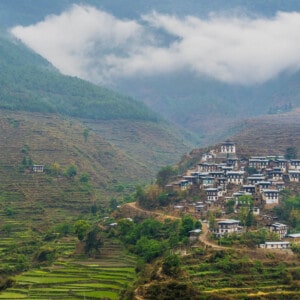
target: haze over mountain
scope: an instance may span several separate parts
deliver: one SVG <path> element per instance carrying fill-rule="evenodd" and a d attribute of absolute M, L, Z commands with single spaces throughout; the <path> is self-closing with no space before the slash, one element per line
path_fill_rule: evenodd
<path fill-rule="evenodd" d="M 300 5 L 298 1 L 185 1 L 150 1 L 131 1 L 124 3 L 120 1 L 53 1 L 41 1 L 38 5 L 31 0 L 19 6 L 19 1 L 1 2 L 4 11 L 15 14 L 12 19 L 3 20 L 4 25 L 12 29 L 12 33 L 28 46 L 48 60 L 63 73 L 92 81 L 126 93 L 144 102 L 168 119 L 197 133 L 202 137 L 202 144 L 208 143 L 227 135 L 236 120 L 268 113 L 276 107 L 299 106 L 299 96 L 300 38 L 298 32 L 300 24 Z"/>

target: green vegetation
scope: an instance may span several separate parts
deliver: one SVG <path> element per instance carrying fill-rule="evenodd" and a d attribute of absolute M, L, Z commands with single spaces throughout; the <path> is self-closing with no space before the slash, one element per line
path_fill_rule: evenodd
<path fill-rule="evenodd" d="M 52 68 L 40 57 L 27 49 L 19 43 L 1 35 L 0 40 L 0 66 L 3 71 L 0 76 L 0 84 L 6 87 L 0 91 L 0 108 L 10 110 L 17 110 L 46 113 L 57 113 L 74 117 L 108 120 L 117 119 L 144 120 L 157 122 L 160 118 L 143 104 L 128 97 L 119 94 L 105 88 L 100 87 L 79 79 L 62 75 Z"/>

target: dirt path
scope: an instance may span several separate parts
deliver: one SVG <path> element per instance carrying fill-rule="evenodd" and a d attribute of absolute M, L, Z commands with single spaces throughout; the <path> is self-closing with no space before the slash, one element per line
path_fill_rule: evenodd
<path fill-rule="evenodd" d="M 123 204 L 123 208 L 129 208 L 134 211 L 136 211 L 149 216 L 154 217 L 160 220 L 161 221 L 163 221 L 167 219 L 176 220 L 181 218 L 177 217 L 160 212 L 156 211 L 150 211 L 145 209 L 138 206 L 136 202 L 131 202 L 124 205 Z"/>
<path fill-rule="evenodd" d="M 209 240 L 209 235 L 208 224 L 206 223 L 202 223 L 202 234 L 199 236 L 199 240 L 207 246 L 209 246 L 216 249 L 228 249 L 228 247 L 223 247 L 216 244 Z"/>
<path fill-rule="evenodd" d="M 131 202 L 124 205 L 123 206 L 124 208 L 128 208 L 132 210 L 132 211 L 136 211 L 140 213 L 154 217 L 160 220 L 161 221 L 163 221 L 167 219 L 176 220 L 181 218 L 177 217 L 160 212 L 156 211 L 150 211 L 145 209 L 138 206 L 136 202 Z M 199 240 L 207 246 L 217 249 L 228 249 L 228 247 L 226 247 L 220 246 L 215 243 L 214 243 L 209 239 L 209 235 L 208 224 L 206 223 L 202 223 L 202 233 L 199 237 Z"/>

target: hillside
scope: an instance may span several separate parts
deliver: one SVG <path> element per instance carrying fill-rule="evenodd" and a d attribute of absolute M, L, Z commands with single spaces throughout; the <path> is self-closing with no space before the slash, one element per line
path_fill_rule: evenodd
<path fill-rule="evenodd" d="M 300 150 L 300 139 L 298 133 L 300 129 L 300 110 L 299 108 L 287 113 L 268 115 L 255 118 L 250 118 L 230 125 L 228 132 L 232 132 L 224 137 L 237 143 L 237 154 L 245 156 L 274 155 L 285 155 L 285 150 L 289 147 L 296 147 L 299 156 Z M 178 164 L 181 169 L 184 170 L 195 165 L 200 161 L 202 154 L 206 152 L 210 147 L 205 148 L 199 148 L 195 149 L 183 156 L 181 160 Z"/>
<path fill-rule="evenodd" d="M 289 106 L 299 107 L 299 74 L 293 63 L 291 68 L 284 69 L 263 81 L 246 81 L 240 85 L 239 81 L 229 83 L 223 82 L 205 73 L 196 73 L 190 69 L 182 69 L 172 72 L 157 72 L 152 74 L 147 72 L 130 76 L 116 74 L 105 84 L 121 92 L 129 95 L 143 102 L 168 120 L 198 135 L 197 144 L 204 146 L 218 141 L 231 133 L 230 129 L 234 122 L 274 112 L 277 108 Z M 146 1 L 125 3 L 121 1 L 96 1 L 92 0 L 80 1 L 52 1 L 50 4 L 42 0 L 38 6 L 34 1 L 28 1 L 25 6 L 18 0 L 2 2 L 3 25 L 5 28 L 19 24 L 27 26 L 43 20 L 47 15 L 54 14 L 58 15 L 70 8 L 71 3 L 91 5 L 110 14 L 118 20 L 132 20 L 156 38 L 159 46 L 166 51 L 183 38 L 159 26 L 154 32 L 150 24 L 139 23 L 141 16 L 156 11 L 162 14 L 178 16 L 178 21 L 191 14 L 204 20 L 212 13 L 241 18 L 261 18 L 269 21 L 276 18 L 276 12 L 296 12 L 300 9 L 298 1 L 242 1 L 238 0 L 227 2 L 218 0 L 210 1 L 166 1 L 162 2 L 154 1 L 150 3 Z M 79 54 L 78 59 L 82 64 L 82 68 L 75 74 L 96 83 L 102 82 L 102 73 L 109 73 L 112 67 L 104 63 L 99 65 L 99 56 L 102 62 L 109 58 L 108 52 L 114 57 L 116 51 L 121 58 L 130 56 L 123 47 L 118 48 L 118 43 L 107 48 L 103 45 L 106 40 L 96 42 L 98 38 L 96 34 L 90 42 L 96 46 L 89 51 L 83 51 L 75 46 L 67 51 L 79 51 L 84 59 Z M 73 108 L 69 106 L 61 107 L 62 111 L 69 114 L 76 115 L 83 113 L 89 117 L 94 117 L 94 112 L 90 110 L 88 101 L 87 107 Z M 135 119 L 138 114 L 141 118 L 157 118 L 153 115 L 149 115 L 141 106 L 136 112 L 126 117 Z M 103 119 L 102 109 L 109 111 L 113 105 L 111 100 L 100 105 L 97 114 Z M 49 109 L 56 110 L 57 101 L 51 103 L 45 102 Z M 124 112 L 128 101 L 123 100 L 127 103 L 118 104 L 118 109 Z M 274 62 L 285 61 L 285 57 L 279 57 Z M 26 39 L 20 38 L 26 43 Z M 138 108 L 134 105 L 134 111 Z M 62 47 L 59 43 L 58 48 Z"/>
<path fill-rule="evenodd" d="M 48 113 L 58 113 L 74 117 L 98 119 L 132 119 L 158 121 L 160 117 L 143 104 L 133 99 L 74 77 L 64 76 L 57 71 L 46 61 L 19 43 L 3 35 L 0 38 L 0 65 L 2 70 L 0 78 L 0 84 L 2 87 L 0 94 L 1 99 L 0 108 L 15 110 L 20 110 L 41 112 Z"/>
<path fill-rule="evenodd" d="M 0 37 L 0 64 L 2 71 L 0 77 L 0 108 L 12 111 L 21 111 L 58 114 L 63 116 L 74 117 L 86 120 L 88 128 L 90 122 L 96 124 L 103 123 L 97 130 L 109 141 L 116 145 L 137 163 L 145 166 L 144 159 L 151 164 L 143 178 L 152 178 L 161 166 L 175 162 L 181 155 L 188 150 L 197 138 L 182 129 L 176 128 L 165 121 L 144 104 L 126 96 L 77 78 L 62 75 L 58 72 L 46 61 L 3 33 Z M 130 133 L 137 131 L 144 130 L 143 133 L 130 137 Z M 152 148 L 148 145 L 156 145 L 151 154 L 147 152 Z M 172 146 L 166 151 L 168 144 Z M 134 153 L 139 156 L 134 159 Z M 119 141 L 115 144 L 116 136 Z M 111 127 L 115 129 L 111 133 Z M 147 130 L 152 133 L 148 135 Z"/>

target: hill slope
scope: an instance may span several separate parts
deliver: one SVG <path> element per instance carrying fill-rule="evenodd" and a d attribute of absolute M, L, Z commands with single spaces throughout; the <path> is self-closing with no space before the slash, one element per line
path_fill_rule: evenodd
<path fill-rule="evenodd" d="M 233 141 L 237 144 L 237 154 L 245 156 L 274 155 L 284 155 L 287 148 L 290 147 L 296 147 L 299 156 L 300 150 L 300 139 L 299 135 L 300 127 L 300 110 L 299 108 L 287 113 L 268 115 L 255 118 L 247 119 L 230 127 L 231 135 L 227 135 L 227 138 Z M 202 154 L 206 152 L 210 147 L 206 148 L 199 148 L 195 149 L 183 156 L 178 165 L 182 170 L 195 166 L 200 161 Z"/>

